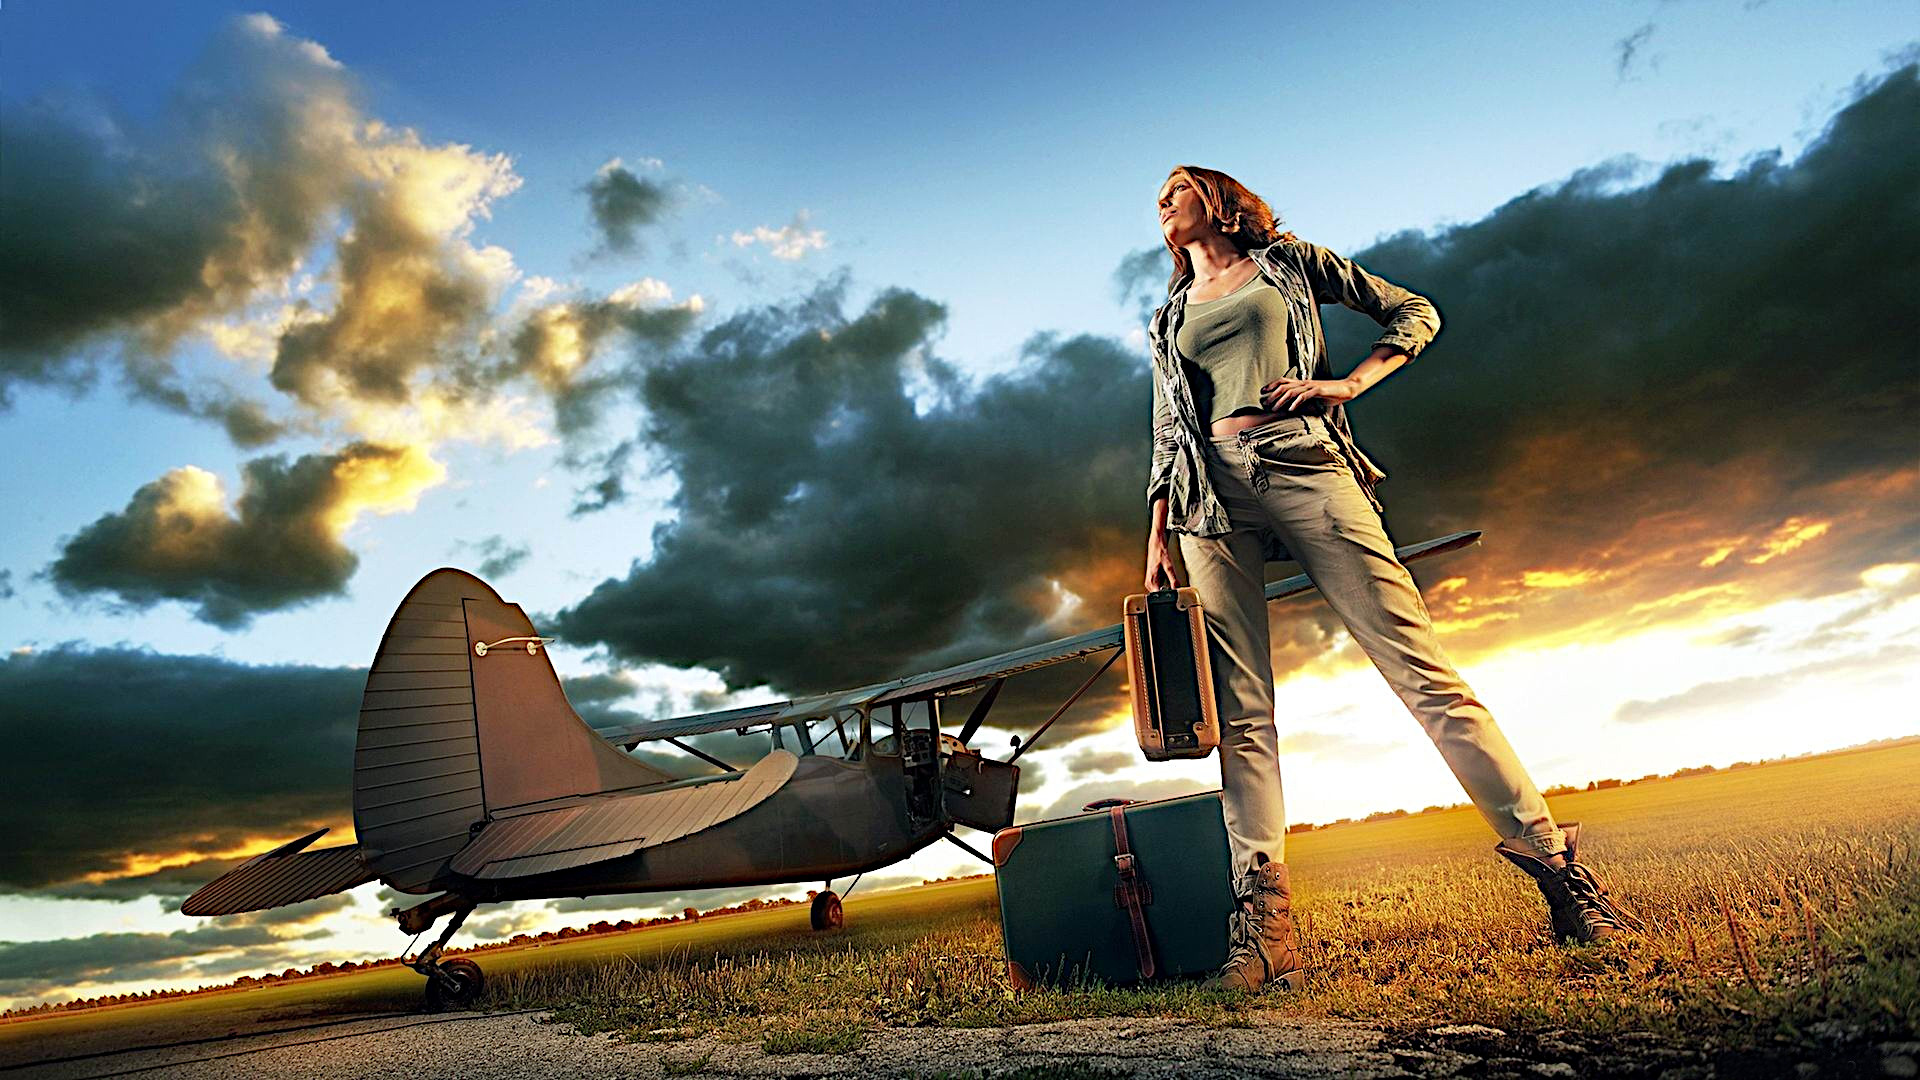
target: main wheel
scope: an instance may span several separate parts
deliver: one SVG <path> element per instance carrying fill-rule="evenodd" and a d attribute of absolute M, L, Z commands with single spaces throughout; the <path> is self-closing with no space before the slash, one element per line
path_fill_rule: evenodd
<path fill-rule="evenodd" d="M 438 971 L 429 976 L 425 990 L 427 1010 L 434 1013 L 448 1008 L 463 1009 L 472 1005 L 478 998 L 484 986 L 484 976 L 478 964 L 470 959 L 458 958 L 440 963 Z"/>
<path fill-rule="evenodd" d="M 811 910 L 811 928 L 817 931 L 840 928 L 845 924 L 841 899 L 834 891 L 823 891 L 813 898 Z"/>

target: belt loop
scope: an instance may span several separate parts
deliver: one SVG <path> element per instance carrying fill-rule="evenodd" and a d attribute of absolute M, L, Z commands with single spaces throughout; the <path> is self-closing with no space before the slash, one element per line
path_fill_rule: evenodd
<path fill-rule="evenodd" d="M 1257 465 L 1250 449 L 1250 439 L 1247 429 L 1243 429 L 1236 435 L 1244 472 L 1250 488 L 1257 493 L 1264 493 L 1268 487 L 1268 479 L 1264 470 Z"/>

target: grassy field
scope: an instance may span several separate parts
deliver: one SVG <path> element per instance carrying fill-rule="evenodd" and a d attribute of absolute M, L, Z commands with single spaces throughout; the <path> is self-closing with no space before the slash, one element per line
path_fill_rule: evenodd
<path fill-rule="evenodd" d="M 798 907 L 477 955 L 488 971 L 487 1007 L 548 1007 L 584 1029 L 666 1041 L 717 1030 L 760 1041 L 771 1051 L 849 1049 L 874 1025 L 993 1025 L 1101 1015 L 1177 1014 L 1233 1026 L 1251 1003 L 1295 1013 L 1408 1025 L 1476 1021 L 1512 1031 L 1563 1029 L 1595 1034 L 1632 1030 L 1702 1037 L 1735 1047 L 1850 1037 L 1910 1036 L 1920 1024 L 1920 742 L 1553 798 L 1556 816 L 1585 823 L 1582 854 L 1646 924 L 1649 932 L 1604 947 L 1564 948 L 1548 942 L 1544 905 L 1531 881 L 1491 853 L 1492 833 L 1471 809 L 1344 826 L 1291 836 L 1288 847 L 1309 982 L 1304 993 L 1252 1002 L 1178 985 L 1131 991 L 1090 985 L 1013 994 L 1005 984 L 992 882 L 964 882 L 849 898 L 845 930 L 815 935 Z M 392 969 L 0 1026 L 0 1042 L 112 1024 L 157 1022 L 174 1011 L 238 1009 L 275 1014 L 417 1008 L 420 978 Z"/>
<path fill-rule="evenodd" d="M 1531 881 L 1492 854 L 1488 826 L 1470 809 L 1338 827 L 1290 837 L 1289 849 L 1309 985 L 1283 1005 L 1290 1012 L 1404 1025 L 1476 1021 L 1509 1030 L 1653 1031 L 1746 1046 L 1820 1038 L 1910 1034 L 1920 1022 L 1920 743 L 1556 797 L 1556 816 L 1586 825 L 1582 854 L 1645 923 L 1649 932 L 1604 947 L 1564 948 L 1548 941 L 1544 904 Z M 1090 986 L 1012 994 L 1005 984 L 991 884 L 849 904 L 847 930 L 829 937 L 792 930 L 580 966 L 530 965 L 491 983 L 490 1002 L 501 1007 L 549 1006 L 584 1028 L 666 1040 L 717 1028 L 761 1033 L 769 1046 L 813 1039 L 825 1050 L 880 1024 L 994 1025 L 1087 1016 L 1179 1013 L 1231 1025 L 1249 1002 L 1180 985 L 1133 991 Z"/>

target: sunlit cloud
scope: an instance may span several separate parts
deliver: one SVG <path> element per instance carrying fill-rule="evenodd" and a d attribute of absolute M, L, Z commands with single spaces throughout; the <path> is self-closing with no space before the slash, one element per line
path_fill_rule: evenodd
<path fill-rule="evenodd" d="M 335 454 L 310 454 L 291 462 L 280 456 L 257 458 L 243 466 L 243 490 L 230 510 L 223 484 L 216 475 L 194 466 L 179 467 L 137 490 L 123 510 L 102 516 L 65 541 L 48 574 L 65 596 L 107 594 L 138 609 L 174 599 L 194 605 L 197 618 L 229 629 L 244 626 L 255 614 L 289 607 L 341 592 L 359 561 L 343 540 L 360 517 L 412 511 L 423 491 L 445 480 L 446 469 L 418 447 L 355 443 Z"/>

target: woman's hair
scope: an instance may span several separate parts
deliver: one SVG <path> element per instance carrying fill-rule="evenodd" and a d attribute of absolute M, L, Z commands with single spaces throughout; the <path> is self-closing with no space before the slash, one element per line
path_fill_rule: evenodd
<path fill-rule="evenodd" d="M 1282 239 L 1298 239 L 1291 233 L 1279 232 L 1279 220 L 1267 202 L 1225 172 L 1182 164 L 1171 171 L 1168 178 L 1183 177 L 1188 181 L 1206 209 L 1211 224 L 1243 251 L 1268 246 Z M 1174 264 L 1168 285 L 1169 293 L 1192 272 L 1190 260 L 1184 249 L 1166 241 Z"/>

